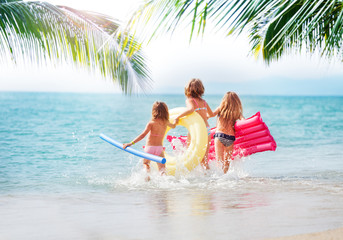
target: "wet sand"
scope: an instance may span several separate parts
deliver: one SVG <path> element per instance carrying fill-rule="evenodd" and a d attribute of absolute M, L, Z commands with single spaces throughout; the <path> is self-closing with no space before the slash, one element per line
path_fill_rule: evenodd
<path fill-rule="evenodd" d="M 316 233 L 303 234 L 285 237 L 275 238 L 265 239 L 268 240 L 342 240 L 343 238 L 343 226 L 342 228 L 334 229 Z"/>

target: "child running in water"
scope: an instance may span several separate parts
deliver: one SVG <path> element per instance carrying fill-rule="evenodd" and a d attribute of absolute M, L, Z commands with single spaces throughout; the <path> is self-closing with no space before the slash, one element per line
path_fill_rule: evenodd
<path fill-rule="evenodd" d="M 237 120 L 244 119 L 243 114 L 243 110 L 241 102 L 237 94 L 233 92 L 227 92 L 224 96 L 220 105 L 214 112 L 212 116 L 218 116 L 217 122 L 216 129 L 214 136 L 215 142 L 214 140 L 215 147 L 216 159 L 222 163 L 224 174 L 228 171 L 230 164 L 229 160 L 230 160 L 233 148 L 233 144 L 235 140 L 235 132 L 234 125 Z"/>
<path fill-rule="evenodd" d="M 166 130 L 168 126 L 175 129 L 177 121 L 175 120 L 173 124 L 169 122 L 169 114 L 167 105 L 163 102 L 156 101 L 153 105 L 152 110 L 152 119 L 148 123 L 145 128 L 143 132 L 139 135 L 132 141 L 129 143 L 122 144 L 124 149 L 129 146 L 133 145 L 141 140 L 149 133 L 144 151 L 151 154 L 159 156 L 164 157 L 164 150 L 162 144 L 163 138 Z M 144 158 L 143 164 L 149 174 L 150 171 L 150 160 Z M 160 171 L 161 175 L 165 175 L 165 164 L 157 163 L 159 171 Z M 151 179 L 148 176 L 147 180 Z"/>
<path fill-rule="evenodd" d="M 193 78 L 188 83 L 185 88 L 186 104 L 187 109 L 176 117 L 176 121 L 177 121 L 182 117 L 192 113 L 195 111 L 202 117 L 204 121 L 207 128 L 208 134 L 208 142 L 210 143 L 211 138 L 210 137 L 210 127 L 208 121 L 208 117 L 213 115 L 213 113 L 211 109 L 207 103 L 202 97 L 204 93 L 205 90 L 201 80 Z M 208 145 L 204 159 L 202 159 L 201 164 L 206 170 L 209 169 L 208 161 L 207 156 L 208 156 L 209 144 Z M 188 143 L 190 140 L 190 135 L 188 135 Z"/>

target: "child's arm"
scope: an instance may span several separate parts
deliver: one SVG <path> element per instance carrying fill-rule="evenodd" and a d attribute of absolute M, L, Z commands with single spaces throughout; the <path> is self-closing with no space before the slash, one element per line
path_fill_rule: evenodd
<path fill-rule="evenodd" d="M 206 102 L 207 113 L 207 117 L 210 118 L 215 116 L 217 116 L 213 114 L 215 113 L 213 113 L 211 108 L 210 107 L 206 101 L 205 104 Z"/>
<path fill-rule="evenodd" d="M 182 117 L 186 116 L 194 112 L 195 110 L 194 106 L 191 104 L 189 99 L 187 99 L 186 102 L 186 110 L 178 115 L 175 119 L 178 123 L 178 120 Z"/>
<path fill-rule="evenodd" d="M 151 130 L 151 123 L 149 122 L 146 126 L 146 127 L 143 132 L 139 135 L 132 141 L 129 143 L 127 143 L 123 144 L 123 148 L 125 149 L 125 148 L 134 144 L 138 142 L 144 138 Z"/>
<path fill-rule="evenodd" d="M 175 119 L 173 123 L 169 122 L 168 120 L 167 125 L 168 127 L 169 125 L 169 127 L 174 129 L 175 128 L 177 123 L 179 122 Z"/>
<path fill-rule="evenodd" d="M 210 108 L 209 109 L 209 105 L 208 108 L 210 111 L 209 113 L 209 110 L 207 114 L 208 118 L 209 118 L 217 116 L 219 112 L 219 107 L 216 108 L 214 112 L 212 112 Z"/>

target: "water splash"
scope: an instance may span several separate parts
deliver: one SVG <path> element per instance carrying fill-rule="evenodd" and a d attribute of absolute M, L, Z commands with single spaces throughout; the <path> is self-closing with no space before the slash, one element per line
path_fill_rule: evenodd
<path fill-rule="evenodd" d="M 133 167 L 129 176 L 116 180 L 114 187 L 117 188 L 141 190 L 154 190 L 167 189 L 173 191 L 184 189 L 206 189 L 208 190 L 222 188 L 230 188 L 236 185 L 237 181 L 247 178 L 249 174 L 244 168 L 244 159 L 232 161 L 230 169 L 227 174 L 224 174 L 220 164 L 214 161 L 210 162 L 210 170 L 204 170 L 200 165 L 190 172 L 188 173 L 183 173 L 186 171 L 180 171 L 175 174 L 175 176 L 161 176 L 159 172 L 155 168 L 151 168 L 150 175 L 142 168 L 142 160 Z M 146 180 L 149 175 L 150 182 Z"/>

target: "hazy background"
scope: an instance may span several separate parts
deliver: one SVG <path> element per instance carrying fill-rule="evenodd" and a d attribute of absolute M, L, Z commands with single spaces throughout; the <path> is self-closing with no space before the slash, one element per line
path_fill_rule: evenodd
<path fill-rule="evenodd" d="M 193 76 L 203 80 L 206 90 L 206 94 L 222 94 L 229 90 L 235 91 L 241 94 L 264 95 L 343 95 L 343 64 L 337 60 L 329 62 L 316 55 L 311 57 L 305 54 L 289 55 L 284 57 L 279 61 L 268 66 L 262 62 L 262 59 L 256 59 L 249 54 L 249 45 L 248 40 L 245 36 L 235 37 L 225 37 L 223 33 L 217 32 L 208 27 L 204 38 L 196 38 L 189 44 L 189 31 L 182 29 L 178 30 L 173 36 L 164 36 L 154 40 L 149 45 L 144 47 L 146 57 L 152 73 L 154 84 L 150 93 L 183 93 L 184 84 Z M 15 67 L 10 64 L 0 65 L 0 91 L 42 91 L 65 92 L 120 92 L 118 87 L 109 80 L 102 78 L 100 74 L 91 73 L 86 70 L 75 69 L 67 65 L 53 67 L 49 66 L 33 66 L 29 64 Z M 108 14 L 125 22 L 130 15 L 141 2 L 141 0 L 117 0 L 107 1 L 103 0 L 93 1 L 75 0 L 71 1 L 63 0 L 51 0 L 47 2 L 58 5 L 65 5 L 82 10 L 90 10 Z"/>

